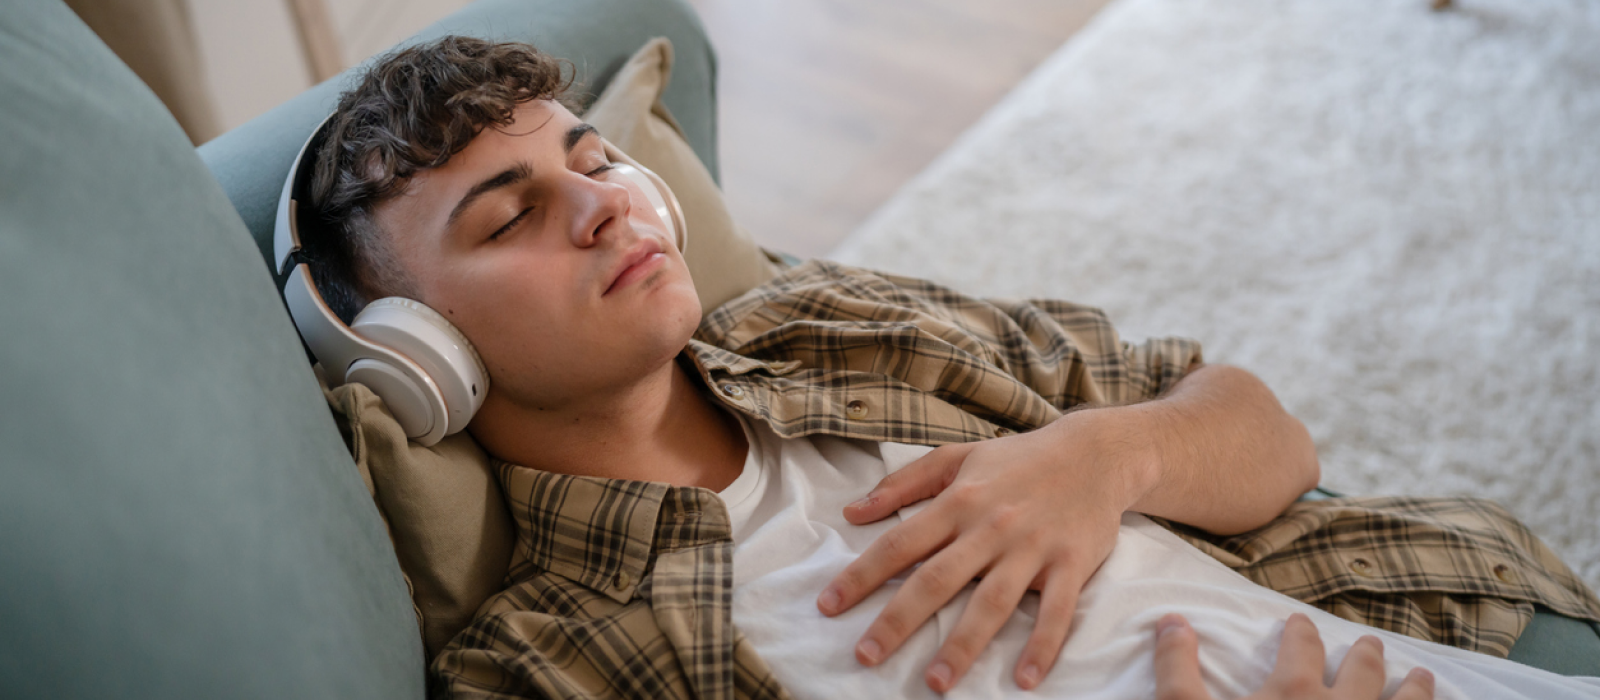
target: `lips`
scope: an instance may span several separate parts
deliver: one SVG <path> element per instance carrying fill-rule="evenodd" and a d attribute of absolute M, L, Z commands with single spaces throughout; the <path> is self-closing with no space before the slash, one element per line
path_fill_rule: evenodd
<path fill-rule="evenodd" d="M 646 238 L 624 253 L 608 277 L 609 284 L 602 296 L 609 294 L 618 288 L 619 284 L 630 280 L 625 279 L 631 269 L 642 264 L 649 262 L 653 256 L 663 252 L 662 246 L 659 240 Z"/>

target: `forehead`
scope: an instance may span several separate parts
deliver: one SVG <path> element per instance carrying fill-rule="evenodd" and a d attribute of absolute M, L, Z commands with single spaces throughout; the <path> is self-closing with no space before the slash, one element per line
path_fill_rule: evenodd
<path fill-rule="evenodd" d="M 524 160 L 543 157 L 559 159 L 565 155 L 563 138 L 571 128 L 584 123 L 564 106 L 551 100 L 541 99 L 517 105 L 509 124 L 486 127 L 474 137 L 465 148 L 453 155 L 442 165 L 419 172 L 416 179 L 430 178 L 434 179 L 478 168 L 502 165 L 509 160 Z"/>

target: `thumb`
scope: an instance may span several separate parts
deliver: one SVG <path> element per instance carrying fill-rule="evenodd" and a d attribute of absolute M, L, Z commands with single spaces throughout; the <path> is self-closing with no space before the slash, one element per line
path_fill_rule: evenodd
<path fill-rule="evenodd" d="M 867 495 L 845 507 L 843 516 L 852 524 L 861 525 L 877 521 L 908 505 L 936 496 L 953 482 L 966 456 L 977 443 L 942 446 L 934 450 L 884 478 Z"/>
<path fill-rule="evenodd" d="M 1158 621 L 1158 634 L 1154 662 L 1157 700 L 1209 700 L 1210 696 L 1204 685 L 1199 665 L 1197 639 L 1193 630 L 1179 614 L 1170 613 Z"/>

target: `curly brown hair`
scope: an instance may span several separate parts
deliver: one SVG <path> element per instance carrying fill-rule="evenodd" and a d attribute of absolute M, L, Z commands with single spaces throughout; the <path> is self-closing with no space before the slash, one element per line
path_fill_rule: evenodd
<path fill-rule="evenodd" d="M 369 301 L 386 296 L 414 296 L 414 285 L 397 260 L 372 216 L 375 207 L 402 192 L 408 180 L 418 172 L 443 165 L 484 129 L 509 125 L 517 105 L 539 99 L 553 99 L 571 107 L 572 65 L 522 43 L 495 43 L 468 37 L 448 36 L 434 41 L 401 49 L 379 59 L 355 86 L 342 94 L 316 158 L 309 199 L 312 215 L 302 217 L 302 248 L 324 300 L 347 324 Z"/>

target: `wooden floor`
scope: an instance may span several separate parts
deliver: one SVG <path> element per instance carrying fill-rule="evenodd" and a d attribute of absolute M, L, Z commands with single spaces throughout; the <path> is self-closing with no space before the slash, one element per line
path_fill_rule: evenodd
<path fill-rule="evenodd" d="M 764 245 L 805 257 L 823 256 L 1096 13 L 1110 0 L 689 0 L 700 14 L 718 52 L 722 181 L 735 218 Z"/>

